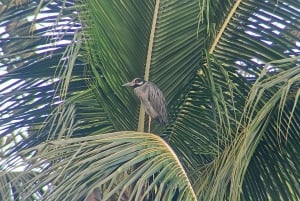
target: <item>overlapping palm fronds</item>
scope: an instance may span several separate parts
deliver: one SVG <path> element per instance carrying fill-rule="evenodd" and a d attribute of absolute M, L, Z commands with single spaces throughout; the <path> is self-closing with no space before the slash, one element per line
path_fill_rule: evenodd
<path fill-rule="evenodd" d="M 63 52 L 65 44 L 57 47 L 40 46 L 54 37 L 47 36 L 47 40 L 31 44 L 33 55 L 16 57 L 17 50 L 6 48 L 14 53 L 4 54 L 2 63 L 6 62 L 3 68 L 9 66 L 10 62 L 15 65 L 13 70 L 2 75 L 4 82 L 10 79 L 18 79 L 19 85 L 13 83 L 14 91 L 1 91 L 2 104 L 15 103 L 3 109 L 2 136 L 6 136 L 19 128 L 29 127 L 22 140 L 17 149 L 7 148 L 11 155 L 6 157 L 4 181 L 13 180 L 8 185 L 1 186 L 2 198 L 13 197 L 28 200 L 40 199 L 51 200 L 84 200 L 95 189 L 99 189 L 101 199 L 110 200 L 298 200 L 300 196 L 300 179 L 296 169 L 299 165 L 299 103 L 299 56 L 298 19 L 300 4 L 292 0 L 284 1 L 220 1 L 178 1 L 88 1 L 76 2 L 76 12 L 68 13 L 79 18 L 64 18 L 65 13 L 61 12 L 61 20 L 70 22 L 80 18 L 81 25 L 75 27 L 83 29 L 73 35 L 67 49 Z M 154 81 L 163 91 L 168 101 L 170 125 L 164 129 L 154 125 L 153 134 L 143 133 L 144 114 L 133 94 L 120 86 L 134 77 L 142 77 Z M 52 1 L 41 5 L 59 7 L 71 2 Z M 37 29 L 34 35 L 43 36 L 47 29 Z M 33 1 L 22 7 L 25 13 L 26 8 L 37 4 Z M 13 170 L 17 167 L 26 170 L 17 175 Z M 36 52 L 37 47 L 43 48 L 44 54 Z M 25 43 L 21 52 L 27 52 Z M 8 19 L 14 19 L 14 15 L 10 13 Z M 53 19 L 49 16 L 39 20 Z M 140 130 L 132 133 L 127 130 Z"/>

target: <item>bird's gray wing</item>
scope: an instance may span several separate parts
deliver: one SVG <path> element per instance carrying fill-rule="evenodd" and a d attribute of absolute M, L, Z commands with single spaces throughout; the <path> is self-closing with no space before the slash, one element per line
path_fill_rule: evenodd
<path fill-rule="evenodd" d="M 149 81 L 148 95 L 148 99 L 154 110 L 159 114 L 158 119 L 161 124 L 165 126 L 166 125 L 168 124 L 167 113 L 166 103 L 165 98 L 162 92 L 161 91 L 154 83 L 150 82 Z"/>

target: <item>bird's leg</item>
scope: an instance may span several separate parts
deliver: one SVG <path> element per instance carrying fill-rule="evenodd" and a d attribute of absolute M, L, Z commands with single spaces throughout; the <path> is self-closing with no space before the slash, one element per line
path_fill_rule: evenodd
<path fill-rule="evenodd" d="M 149 114 L 148 116 L 148 133 L 150 133 L 151 120 L 151 116 Z"/>

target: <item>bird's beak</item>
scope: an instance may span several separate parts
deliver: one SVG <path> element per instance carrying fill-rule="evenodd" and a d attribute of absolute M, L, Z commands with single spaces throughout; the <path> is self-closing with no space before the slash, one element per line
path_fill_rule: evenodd
<path fill-rule="evenodd" d="M 134 83 L 130 82 L 126 83 L 121 86 L 131 87 L 134 86 Z"/>

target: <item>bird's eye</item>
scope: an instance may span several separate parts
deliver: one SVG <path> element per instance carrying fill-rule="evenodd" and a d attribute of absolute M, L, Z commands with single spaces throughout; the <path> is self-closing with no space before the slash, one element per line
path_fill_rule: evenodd
<path fill-rule="evenodd" d="M 140 83 L 141 81 L 141 79 L 137 79 L 136 78 L 135 83 Z"/>

